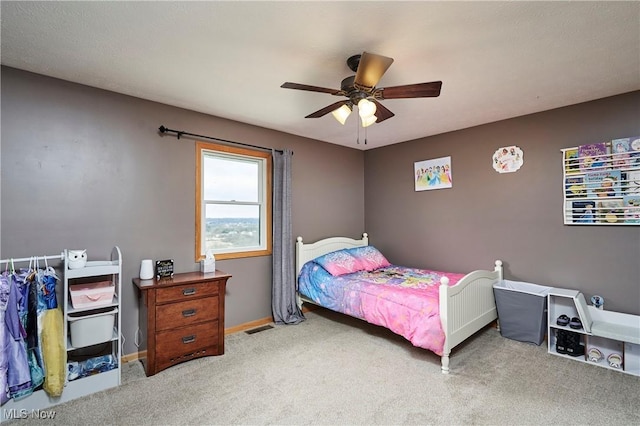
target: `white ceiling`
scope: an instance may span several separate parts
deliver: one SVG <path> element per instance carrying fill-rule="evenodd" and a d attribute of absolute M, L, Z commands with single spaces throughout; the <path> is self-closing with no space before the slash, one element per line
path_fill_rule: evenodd
<path fill-rule="evenodd" d="M 332 2 L 154 2 L 1 2 L 1 63 L 8 66 L 310 138 L 360 149 L 368 149 L 623 93 L 640 89 L 640 2 Z M 367 128 L 367 145 L 363 145 L 364 131 L 360 129 L 360 145 L 356 144 L 357 121 L 355 113 L 343 127 L 329 114 L 321 118 L 305 119 L 306 115 L 343 98 L 327 94 L 279 88 L 284 81 L 338 89 L 343 78 L 353 74 L 345 64 L 348 57 L 365 51 L 391 57 L 395 60 L 377 86 L 384 87 L 441 80 L 443 85 L 440 97 L 381 101 L 397 116 Z M 176 128 L 169 120 L 161 125 Z"/>

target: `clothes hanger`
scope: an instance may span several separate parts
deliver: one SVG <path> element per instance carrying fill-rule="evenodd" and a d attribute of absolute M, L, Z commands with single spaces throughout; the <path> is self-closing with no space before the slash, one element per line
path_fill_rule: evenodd
<path fill-rule="evenodd" d="M 59 280 L 58 276 L 57 276 L 54 268 L 48 265 L 47 257 L 45 256 L 44 255 L 45 267 L 45 274 L 53 276 L 56 280 Z"/>
<path fill-rule="evenodd" d="M 29 263 L 29 272 L 30 272 L 26 278 L 26 280 L 31 281 L 33 281 L 35 277 L 36 273 L 36 269 L 34 267 L 35 261 L 37 260 L 37 256 L 33 257 L 31 257 Z"/>

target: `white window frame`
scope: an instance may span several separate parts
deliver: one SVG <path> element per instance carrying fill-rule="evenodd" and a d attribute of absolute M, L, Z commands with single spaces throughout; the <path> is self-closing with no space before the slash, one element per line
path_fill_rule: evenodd
<path fill-rule="evenodd" d="M 196 142 L 196 206 L 195 253 L 196 263 L 205 257 L 206 205 L 211 204 L 252 205 L 259 205 L 260 233 L 260 245 L 251 247 L 212 251 L 217 259 L 227 259 L 271 255 L 272 251 L 272 214 L 271 210 L 272 188 L 272 178 L 271 153 L 212 143 Z M 209 156 L 238 161 L 246 161 L 258 164 L 259 170 L 259 187 L 258 202 L 238 202 L 234 200 L 204 200 L 204 179 L 203 166 L 205 156 Z"/>

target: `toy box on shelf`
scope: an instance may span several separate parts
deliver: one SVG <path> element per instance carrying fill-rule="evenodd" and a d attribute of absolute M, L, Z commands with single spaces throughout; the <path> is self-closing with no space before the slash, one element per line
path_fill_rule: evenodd
<path fill-rule="evenodd" d="M 90 282 L 82 284 L 74 284 L 69 286 L 69 291 L 73 308 L 78 309 L 98 308 L 112 304 L 115 291 L 115 284 L 111 281 L 98 281 L 96 282 Z"/>

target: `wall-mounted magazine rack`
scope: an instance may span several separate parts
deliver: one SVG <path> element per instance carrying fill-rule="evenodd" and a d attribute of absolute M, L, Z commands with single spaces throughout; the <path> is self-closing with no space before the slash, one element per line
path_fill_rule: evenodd
<path fill-rule="evenodd" d="M 563 149 L 563 165 L 564 225 L 640 225 L 640 136 L 636 136 Z"/>

